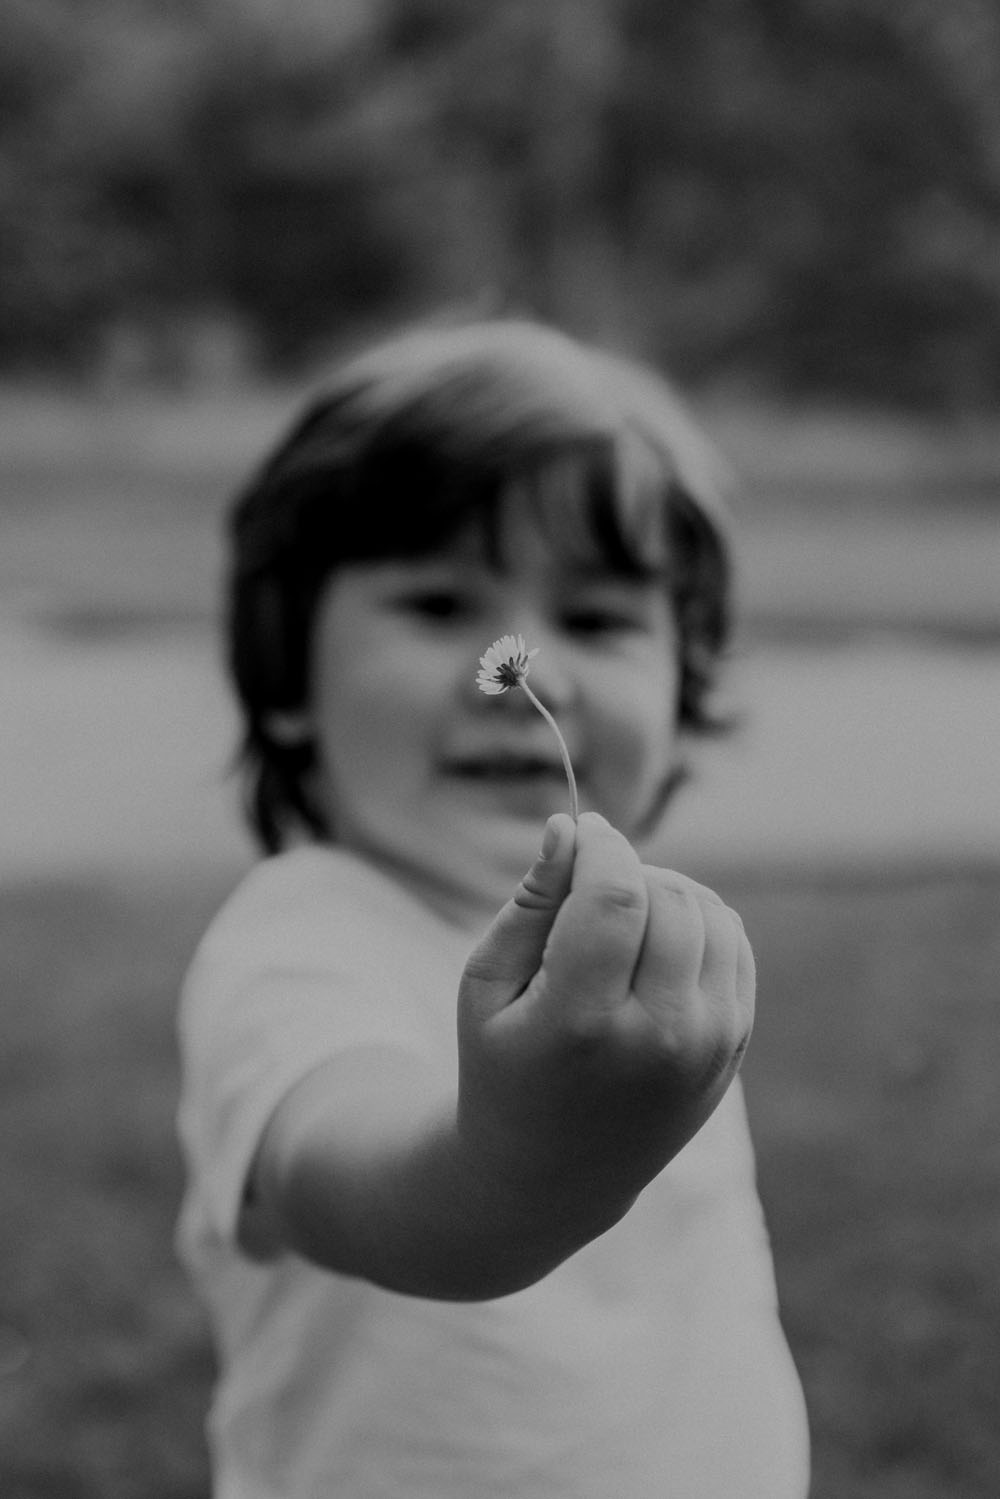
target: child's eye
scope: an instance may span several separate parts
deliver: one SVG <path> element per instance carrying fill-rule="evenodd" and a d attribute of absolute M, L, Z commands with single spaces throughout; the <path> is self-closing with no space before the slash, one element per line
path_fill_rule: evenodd
<path fill-rule="evenodd" d="M 430 620 L 449 620 L 465 617 L 473 608 L 472 600 L 455 590 L 439 588 L 427 588 L 413 591 L 402 596 L 397 600 L 397 609 Z"/>
<path fill-rule="evenodd" d="M 564 618 L 565 628 L 571 633 L 588 636 L 619 633 L 639 629 L 639 621 L 634 615 L 620 610 L 596 607 L 569 611 Z"/>

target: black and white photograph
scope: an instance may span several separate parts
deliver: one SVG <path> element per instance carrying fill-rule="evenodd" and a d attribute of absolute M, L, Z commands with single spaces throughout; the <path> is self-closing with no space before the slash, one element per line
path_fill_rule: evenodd
<path fill-rule="evenodd" d="M 997 1499 L 1000 1470 L 1000 0 L 0 0 L 0 1494 L 5 1499 Z"/>

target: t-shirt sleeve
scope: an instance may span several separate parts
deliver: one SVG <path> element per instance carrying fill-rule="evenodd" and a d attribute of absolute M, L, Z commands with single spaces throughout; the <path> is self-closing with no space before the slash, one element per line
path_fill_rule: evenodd
<path fill-rule="evenodd" d="M 226 1240 L 234 1237 L 246 1179 L 265 1126 L 282 1098 L 313 1069 L 351 1048 L 390 1044 L 430 1055 L 431 1048 L 421 1014 L 418 983 L 408 985 L 385 957 L 391 944 L 387 922 L 379 920 L 371 902 L 325 900 L 319 920 L 316 891 L 304 885 L 300 901 L 290 900 L 287 884 L 272 910 L 258 880 L 254 898 L 238 902 L 202 945 L 187 977 L 180 1007 L 182 1090 L 179 1124 L 190 1180 L 213 1232 Z"/>

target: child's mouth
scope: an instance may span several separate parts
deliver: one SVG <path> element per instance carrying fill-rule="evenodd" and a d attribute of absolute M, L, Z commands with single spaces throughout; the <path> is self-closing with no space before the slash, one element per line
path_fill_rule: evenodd
<path fill-rule="evenodd" d="M 506 816 L 526 817 L 535 820 L 559 808 L 565 798 L 565 777 L 561 764 L 545 757 L 504 754 L 500 752 L 455 761 L 448 768 L 453 785 L 477 807 L 486 806 Z"/>
<path fill-rule="evenodd" d="M 524 757 L 499 753 L 491 755 L 453 762 L 449 768 L 451 773 L 464 780 L 490 782 L 528 782 L 552 779 L 560 781 L 563 775 L 561 764 L 541 757 Z"/>

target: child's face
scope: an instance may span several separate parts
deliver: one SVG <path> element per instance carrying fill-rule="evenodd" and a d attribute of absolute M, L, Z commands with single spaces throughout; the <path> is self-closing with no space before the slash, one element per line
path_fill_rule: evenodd
<path fill-rule="evenodd" d="M 594 808 L 631 836 L 649 810 L 674 758 L 678 669 L 674 626 L 663 580 L 640 581 L 575 569 L 552 552 L 526 507 L 505 506 L 501 539 L 502 568 L 490 564 L 478 529 L 473 527 L 446 550 L 425 558 L 346 566 L 334 574 L 320 603 L 314 640 L 311 726 L 319 745 L 319 791 L 339 841 L 416 883 L 425 894 L 473 908 L 496 909 L 535 855 L 545 817 L 569 804 L 556 738 L 522 691 L 487 697 L 474 684 L 479 658 L 499 635 L 522 633 L 529 648 L 539 647 L 530 670 L 531 687 L 559 721 L 576 772 L 582 810 Z"/>

